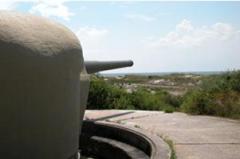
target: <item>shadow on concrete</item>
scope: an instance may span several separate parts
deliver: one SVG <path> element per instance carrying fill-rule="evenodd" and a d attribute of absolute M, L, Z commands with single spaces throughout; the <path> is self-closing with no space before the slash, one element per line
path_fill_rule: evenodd
<path fill-rule="evenodd" d="M 135 113 L 135 111 L 130 111 L 128 112 L 120 113 L 112 115 L 107 116 L 94 119 L 91 119 L 91 121 L 99 121 L 108 119 L 117 117 L 129 114 Z"/>

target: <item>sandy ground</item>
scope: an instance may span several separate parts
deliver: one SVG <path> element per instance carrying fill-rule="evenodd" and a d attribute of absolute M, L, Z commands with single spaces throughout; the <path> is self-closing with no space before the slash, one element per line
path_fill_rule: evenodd
<path fill-rule="evenodd" d="M 206 116 L 193 116 L 182 113 L 166 113 L 158 111 L 142 111 L 120 110 L 88 110 L 85 115 L 85 119 L 91 120 L 112 122 L 116 122 L 125 125 L 136 127 L 140 129 L 144 129 L 150 132 L 169 139 L 173 141 L 176 153 L 178 159 L 240 159 L 240 121 L 223 118 Z"/>

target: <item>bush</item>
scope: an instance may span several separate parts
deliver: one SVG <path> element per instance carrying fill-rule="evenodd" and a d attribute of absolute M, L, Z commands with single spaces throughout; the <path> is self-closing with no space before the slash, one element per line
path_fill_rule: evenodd
<path fill-rule="evenodd" d="M 108 84 L 103 81 L 105 80 L 99 79 L 92 79 L 91 83 L 90 81 L 90 86 L 88 99 L 87 108 L 90 109 L 104 109 L 108 108 L 109 104 L 110 104 L 107 99 L 108 99 L 109 93 L 109 92 L 111 89 Z"/>
<path fill-rule="evenodd" d="M 167 109 L 173 111 L 174 111 L 176 107 L 179 107 L 179 103 L 178 98 L 174 98 L 169 94 L 168 93 L 161 90 L 157 90 L 156 93 L 153 93 L 148 90 L 144 88 L 140 88 L 135 91 L 132 93 L 127 93 L 125 89 L 109 84 L 103 80 L 104 79 L 97 77 L 99 78 L 93 78 L 90 84 L 90 88 L 88 101 L 87 108 L 90 109 L 129 109 L 152 110 L 160 110 Z"/>
<path fill-rule="evenodd" d="M 99 77 L 94 77 L 91 82 L 88 101 L 87 108 L 90 109 L 129 109 L 152 110 L 162 110 L 169 113 L 174 111 L 179 110 L 192 114 L 197 114 L 202 115 L 202 114 L 219 116 L 235 118 L 240 118 L 240 71 L 234 71 L 219 75 L 206 76 L 201 85 L 190 91 L 185 94 L 184 97 L 178 97 L 171 95 L 167 92 L 160 89 L 155 91 L 155 94 L 149 90 L 145 88 L 139 88 L 135 91 L 131 93 L 126 92 L 126 90 L 117 86 L 108 83 Z"/>
<path fill-rule="evenodd" d="M 212 76 L 204 80 L 202 84 L 199 89 L 196 89 L 187 93 L 184 98 L 183 102 L 181 106 L 181 110 L 188 113 L 195 114 L 199 114 L 214 115 L 218 116 L 236 118 L 240 118 L 240 71 L 236 71 L 232 72 L 229 72 L 222 75 L 214 76 Z"/>
<path fill-rule="evenodd" d="M 213 109 L 215 109 L 215 115 L 219 116 L 228 117 L 236 118 L 240 118 L 240 93 L 239 93 L 235 91 L 229 91 L 225 92 L 218 92 L 214 93 L 212 98 L 213 100 L 212 105 L 208 106 L 211 107 Z"/>
<path fill-rule="evenodd" d="M 210 111 L 208 106 L 210 102 L 209 97 L 208 98 L 209 94 L 207 93 L 202 92 L 204 91 L 195 90 L 191 92 L 187 93 L 185 99 L 181 107 L 183 108 L 181 109 L 185 112 L 193 114 L 209 114 L 213 113 L 211 109 Z"/>
<path fill-rule="evenodd" d="M 140 88 L 131 94 L 131 96 L 132 102 L 136 109 L 147 110 L 161 110 L 161 109 L 164 104 L 160 97 L 156 94 L 153 94 L 147 90 L 143 88 Z"/>
<path fill-rule="evenodd" d="M 167 107 L 163 108 L 163 111 L 166 113 L 172 113 L 176 110 L 174 108 L 170 106 L 165 106 Z"/>

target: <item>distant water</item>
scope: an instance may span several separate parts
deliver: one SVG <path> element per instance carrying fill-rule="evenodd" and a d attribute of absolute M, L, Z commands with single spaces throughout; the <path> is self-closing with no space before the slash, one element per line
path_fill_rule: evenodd
<path fill-rule="evenodd" d="M 116 77 L 129 75 L 144 76 L 162 76 L 174 74 L 187 74 L 202 75 L 216 75 L 224 73 L 224 71 L 202 71 L 198 72 L 152 72 L 148 73 L 150 72 L 136 73 L 99 73 L 100 76 L 109 77 Z"/>

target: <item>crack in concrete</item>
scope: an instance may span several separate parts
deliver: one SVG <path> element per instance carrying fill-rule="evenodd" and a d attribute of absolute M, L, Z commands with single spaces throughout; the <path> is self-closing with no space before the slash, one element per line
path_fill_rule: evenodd
<path fill-rule="evenodd" d="M 138 119 L 147 117 L 155 115 L 157 115 L 157 112 L 156 114 L 152 114 L 148 115 L 150 114 L 146 115 L 139 116 L 133 117 L 131 117 L 123 119 L 116 120 L 113 122 L 120 122 L 128 120 Z"/>

